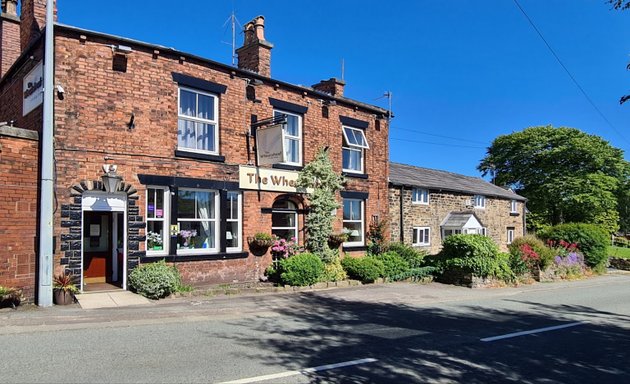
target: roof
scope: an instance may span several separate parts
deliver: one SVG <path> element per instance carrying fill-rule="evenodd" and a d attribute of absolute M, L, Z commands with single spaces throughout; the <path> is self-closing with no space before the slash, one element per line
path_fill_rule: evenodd
<path fill-rule="evenodd" d="M 470 222 L 471 225 L 467 226 L 471 228 L 476 228 L 481 227 L 481 224 L 477 217 L 471 212 L 450 212 L 443 222 L 441 224 L 442 227 L 452 227 L 461 228 L 466 226 Z"/>
<path fill-rule="evenodd" d="M 404 164 L 390 162 L 390 170 L 389 180 L 390 184 L 395 185 L 409 186 L 441 191 L 447 191 L 471 194 L 476 194 L 493 197 L 515 200 L 526 201 L 527 199 L 507 189 L 492 184 L 479 177 L 472 177 L 445 171 L 413 166 Z"/>
<path fill-rule="evenodd" d="M 212 66 L 221 68 L 223 70 L 237 73 L 242 76 L 250 78 L 256 78 L 264 81 L 265 80 L 302 92 L 307 92 L 322 99 L 329 100 L 333 100 L 354 106 L 363 108 L 370 111 L 384 116 L 388 115 L 389 111 L 381 107 L 360 102 L 346 97 L 334 96 L 328 93 L 320 91 L 308 86 L 298 85 L 263 76 L 255 72 L 239 68 L 202 57 L 192 54 L 180 51 L 174 48 L 145 42 L 133 39 L 91 30 L 59 23 L 55 23 L 55 27 L 64 29 L 64 30 L 103 38 L 152 49 L 157 49 L 163 52 L 167 52 L 174 55 L 182 56 L 199 61 Z"/>

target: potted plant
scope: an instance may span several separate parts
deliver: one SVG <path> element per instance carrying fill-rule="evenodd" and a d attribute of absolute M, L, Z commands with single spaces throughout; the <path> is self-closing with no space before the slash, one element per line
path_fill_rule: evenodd
<path fill-rule="evenodd" d="M 53 295 L 54 303 L 58 305 L 66 305 L 74 303 L 76 299 L 75 294 L 79 292 L 79 291 L 75 284 L 75 280 L 73 275 L 67 274 L 59 274 L 53 278 Z"/>
<path fill-rule="evenodd" d="M 21 290 L 14 288 L 4 287 L 0 286 L 0 308 L 2 308 L 10 306 L 15 309 L 19 305 L 21 301 Z"/>
<path fill-rule="evenodd" d="M 189 230 L 183 229 L 185 230 L 180 230 L 179 235 L 183 241 L 181 245 L 180 245 L 178 241 L 178 248 L 186 249 L 190 248 L 194 248 L 193 237 L 194 239 L 197 235 L 197 231 L 195 229 Z"/>
<path fill-rule="evenodd" d="M 249 248 L 252 253 L 257 256 L 261 256 L 265 254 L 269 248 L 273 243 L 273 238 L 269 233 L 258 232 L 252 237 L 248 237 L 248 242 Z"/>
<path fill-rule="evenodd" d="M 162 250 L 163 248 L 163 240 L 161 234 L 156 232 L 149 231 L 147 234 L 147 241 L 148 245 L 147 250 Z"/>

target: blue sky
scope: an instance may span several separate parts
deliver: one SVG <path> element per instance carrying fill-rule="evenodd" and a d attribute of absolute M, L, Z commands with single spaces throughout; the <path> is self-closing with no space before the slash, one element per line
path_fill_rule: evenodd
<path fill-rule="evenodd" d="M 345 62 L 346 96 L 365 102 L 387 107 L 387 100 L 381 97 L 385 91 L 392 91 L 394 115 L 390 132 L 390 156 L 393 161 L 477 176 L 476 167 L 494 137 L 538 125 L 570 126 L 601 136 L 627 153 L 630 149 L 630 102 L 623 107 L 618 104 L 619 96 L 630 92 L 630 72 L 624 69 L 630 58 L 630 12 L 611 11 L 604 0 L 518 0 L 566 66 L 610 124 L 591 105 L 558 63 L 512 0 L 396 1 L 346 0 L 291 1 L 285 0 L 264 1 L 258 0 L 120 1 L 58 0 L 59 22 L 167 46 L 226 63 L 231 63 L 231 33 L 225 23 L 233 9 L 242 25 L 261 13 L 266 19 L 266 36 L 275 46 L 272 52 L 272 77 L 297 84 L 311 85 L 322 79 L 341 76 L 341 60 Z M 237 47 L 243 42 L 240 32 L 237 36 Z"/>

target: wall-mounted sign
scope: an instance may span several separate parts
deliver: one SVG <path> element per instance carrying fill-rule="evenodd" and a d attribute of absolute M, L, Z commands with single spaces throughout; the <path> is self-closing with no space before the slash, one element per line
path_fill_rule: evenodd
<path fill-rule="evenodd" d="M 298 172 L 294 171 L 247 166 L 241 165 L 239 168 L 239 187 L 242 189 L 298 193 L 311 192 L 311 190 L 298 189 L 296 185 L 298 176 Z"/>
<path fill-rule="evenodd" d="M 262 166 L 285 162 L 285 157 L 283 133 L 283 124 L 278 124 L 256 129 L 256 144 L 258 165 Z"/>
<path fill-rule="evenodd" d="M 23 116 L 26 115 L 38 106 L 42 104 L 43 100 L 43 91 L 44 85 L 43 72 L 43 65 L 40 61 L 23 79 Z"/>

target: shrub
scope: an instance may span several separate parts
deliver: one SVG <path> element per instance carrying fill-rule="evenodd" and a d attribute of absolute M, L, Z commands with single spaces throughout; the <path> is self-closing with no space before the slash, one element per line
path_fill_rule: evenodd
<path fill-rule="evenodd" d="M 626 248 L 630 247 L 630 243 L 627 239 L 623 237 L 615 236 L 613 240 L 613 245 L 620 247 L 624 247 Z"/>
<path fill-rule="evenodd" d="M 369 283 L 373 282 L 380 277 L 384 275 L 384 266 L 383 262 L 373 257 L 367 257 L 357 258 L 349 257 L 345 257 L 341 262 L 344 269 L 350 278 L 362 281 L 364 283 Z"/>
<path fill-rule="evenodd" d="M 563 241 L 570 243 L 575 243 L 584 256 L 586 265 L 596 270 L 600 271 L 604 268 L 607 261 L 607 250 L 609 242 L 609 237 L 606 231 L 597 225 L 581 223 L 569 223 L 557 225 L 551 228 L 541 234 L 541 238 L 553 245 Z"/>
<path fill-rule="evenodd" d="M 367 236 L 368 244 L 367 246 L 368 250 L 368 254 L 375 255 L 382 253 L 386 247 L 386 238 L 385 234 L 388 222 L 387 220 L 374 220 L 370 223 Z"/>
<path fill-rule="evenodd" d="M 431 276 L 437 272 L 437 268 L 430 266 L 425 266 L 423 267 L 411 268 L 397 275 L 392 277 L 392 280 L 396 281 L 407 280 L 409 279 L 415 281 L 421 280 L 427 277 Z"/>
<path fill-rule="evenodd" d="M 337 256 L 332 259 L 332 261 L 325 263 L 324 272 L 320 280 L 323 281 L 341 281 L 346 279 L 347 275 L 345 271 L 342 266 L 340 258 Z"/>
<path fill-rule="evenodd" d="M 550 266 L 553 260 L 554 255 L 552 250 L 545 245 L 542 240 L 532 235 L 525 236 L 516 238 L 509 246 L 510 254 L 510 266 L 515 274 L 520 275 L 535 269 L 539 269 L 543 270 Z"/>
<path fill-rule="evenodd" d="M 179 272 L 176 267 L 167 265 L 165 261 L 163 260 L 158 262 L 141 265 L 133 270 L 129 276 L 129 284 L 136 292 L 150 299 L 158 299 L 169 295 L 177 290 L 181 285 L 181 280 Z"/>
<path fill-rule="evenodd" d="M 400 275 L 404 273 L 410 269 L 409 265 L 406 260 L 405 260 L 395 252 L 388 252 L 373 256 L 382 262 L 384 266 L 384 272 L 382 277 L 388 278 L 390 280 L 396 280 L 395 277 Z"/>
<path fill-rule="evenodd" d="M 497 245 L 488 237 L 476 234 L 459 234 L 447 237 L 444 241 L 442 250 L 439 257 L 438 266 L 442 271 L 447 271 L 451 269 L 461 269 L 467 272 L 471 272 L 474 276 L 485 277 L 492 276 L 510 281 L 513 274 L 509 265 L 509 256 L 506 254 L 500 254 Z"/>
<path fill-rule="evenodd" d="M 324 264 L 318 256 L 311 253 L 303 253 L 281 260 L 280 264 L 282 271 L 280 277 L 284 284 L 296 286 L 304 286 L 311 285 L 317 282 L 324 273 Z"/>
<path fill-rule="evenodd" d="M 424 259 L 426 255 L 426 251 L 420 251 L 406 244 L 397 242 L 399 243 L 390 243 L 386 250 L 389 252 L 394 252 L 401 257 L 409 264 L 410 268 L 418 268 L 424 266 Z"/>

